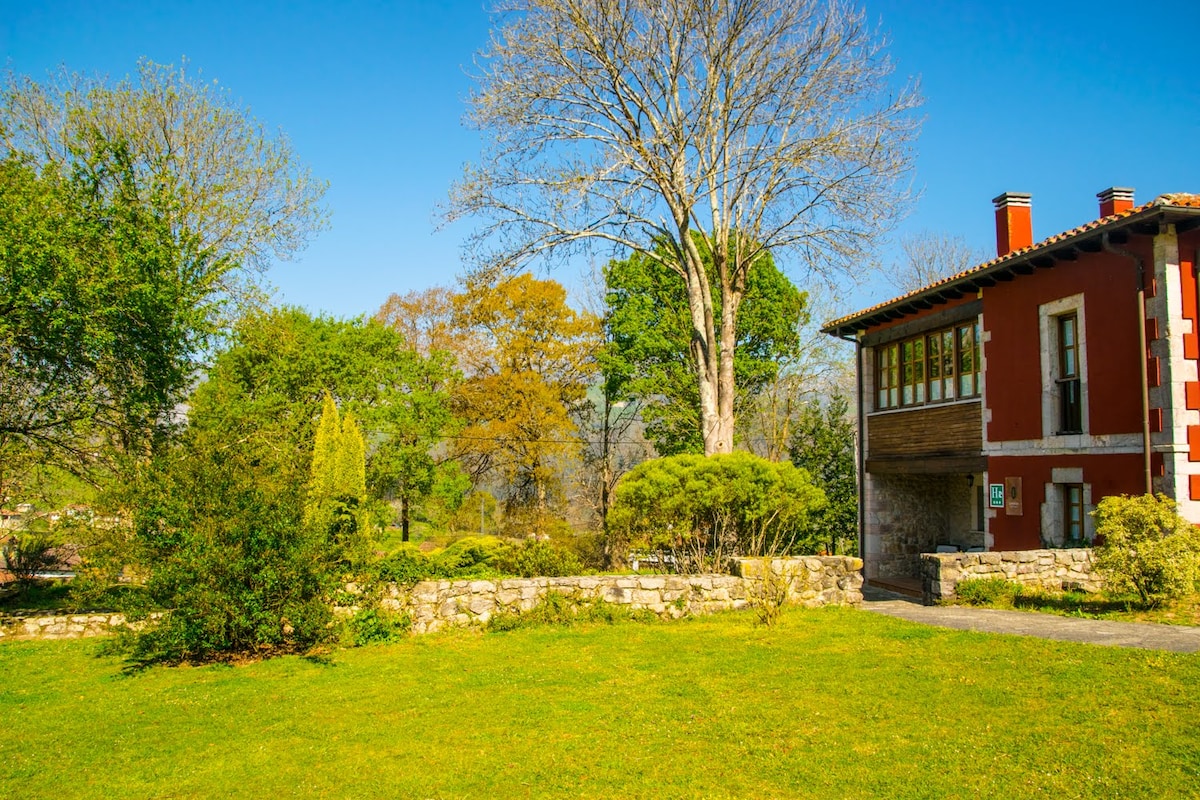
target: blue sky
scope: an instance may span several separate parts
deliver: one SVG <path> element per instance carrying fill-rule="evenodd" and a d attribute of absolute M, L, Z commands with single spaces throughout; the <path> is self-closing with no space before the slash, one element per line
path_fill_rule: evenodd
<path fill-rule="evenodd" d="M 216 79 L 263 121 L 286 132 L 302 160 L 328 182 L 332 224 L 297 260 L 276 265 L 269 274 L 279 300 L 344 317 L 374 312 L 391 293 L 451 283 L 460 272 L 461 227 L 435 232 L 436 209 L 463 166 L 478 154 L 478 137 L 461 125 L 472 57 L 487 41 L 490 23 L 483 0 L 434 3 L 302 2 L 8 2 L 0 15 L 0 58 L 14 71 L 42 78 L 57 65 L 119 77 L 133 71 L 139 56 L 170 64 L 184 58 L 207 79 Z M 1109 186 L 1134 186 L 1139 204 L 1167 191 L 1200 191 L 1200 86 L 1188 66 L 1200 20 L 1200 3 L 1188 0 L 1157 11 L 1138 10 L 1127 2 L 1071 0 L 867 0 L 864 8 L 888 35 L 898 83 L 917 77 L 926 101 L 913 186 L 922 193 L 896 235 L 925 230 L 961 236 L 978 249 L 995 252 L 991 198 L 1003 191 L 1032 192 L 1035 239 L 1043 238 L 1097 217 L 1095 193 Z M 893 295 L 880 278 L 843 292 L 847 311 Z M 891 244 L 877 258 L 886 265 L 896 256 Z M 555 275 L 569 285 L 577 275 Z"/>

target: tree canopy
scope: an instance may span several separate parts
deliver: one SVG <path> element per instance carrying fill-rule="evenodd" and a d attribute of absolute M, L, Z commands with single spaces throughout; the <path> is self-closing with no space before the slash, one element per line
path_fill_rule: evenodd
<path fill-rule="evenodd" d="M 444 355 L 426 358 L 408 349 L 397 332 L 376 322 L 350 321 L 311 316 L 300 309 L 286 308 L 249 314 L 237 327 L 230 347 L 218 354 L 205 382 L 198 387 L 190 402 L 190 426 L 246 452 L 255 459 L 277 465 L 273 474 L 305 486 L 321 409 L 327 392 L 341 410 L 352 413 L 362 426 L 368 450 L 368 473 L 376 491 L 384 496 L 423 467 L 429 451 L 449 423 L 448 387 L 456 375 Z M 413 459 L 397 461 L 393 457 L 397 451 L 412 451 Z"/>
<path fill-rule="evenodd" d="M 160 211 L 173 234 L 193 237 L 200 252 L 227 257 L 240 267 L 265 268 L 272 257 L 287 258 L 305 246 L 309 238 L 326 224 L 326 212 L 321 203 L 327 185 L 300 163 L 283 133 L 272 133 L 216 83 L 189 73 L 186 63 L 178 68 L 144 59 L 138 62 L 136 75 L 116 81 L 62 71 L 44 83 L 10 72 L 0 95 L 0 154 L 20 153 L 65 176 L 106 148 L 121 145 L 128 147 L 129 168 L 145 202 L 151 192 L 170 197 L 171 204 Z M 228 278 L 247 277 L 241 272 Z"/>
<path fill-rule="evenodd" d="M 45 85 L 9 71 L 0 88 L 0 376 L 0 494 L 6 497 L 33 464 L 48 464 L 85 474 L 98 462 L 111 466 L 117 457 L 144 458 L 173 432 L 178 421 L 175 411 L 195 381 L 199 363 L 244 303 L 260 297 L 253 269 L 298 250 L 323 223 L 323 184 L 312 179 L 281 135 L 272 135 L 221 89 L 174 68 L 141 61 L 136 76 L 115 83 L 63 72 Z"/>
<path fill-rule="evenodd" d="M 891 66 L 861 12 L 838 0 L 632 0 L 616 4 L 594 0 L 513 0 L 501 3 L 502 21 L 482 59 L 477 91 L 471 97 L 469 120 L 488 133 L 486 150 L 453 190 L 449 219 L 475 215 L 483 220 L 473 244 L 478 270 L 496 272 L 545 254 L 567 255 L 600 242 L 659 261 L 685 288 L 693 330 L 689 344 L 699 395 L 705 453 L 728 452 L 733 446 L 736 322 L 751 266 L 765 252 L 797 254 L 812 270 L 831 271 L 852 266 L 896 216 L 907 198 L 899 180 L 910 167 L 918 98 L 911 89 L 890 84 Z M 715 281 L 704 263 L 703 250 L 713 253 Z M 712 298 L 720 297 L 723 312 L 718 326 Z"/>
<path fill-rule="evenodd" d="M 143 455 L 171 430 L 173 409 L 188 390 L 197 356 L 212 340 L 217 305 L 212 286 L 230 267 L 229 261 L 199 252 L 194 239 L 170 232 L 161 213 L 170 197 L 147 192 L 130 166 L 128 149 L 121 145 L 100 149 L 69 178 L 50 172 L 39 174 L 29 160 L 12 153 L 0 161 L 0 374 L 0 460 L 6 461 L 9 488 L 14 488 L 21 472 L 18 463 L 50 463 L 84 474 L 100 460 L 111 463 L 111 455 Z M 0 496 L 12 493 L 0 484 Z"/>
<path fill-rule="evenodd" d="M 585 400 L 587 387 L 595 372 L 595 353 L 599 343 L 599 323 L 592 315 L 575 311 L 566 304 L 566 290 L 555 281 L 545 281 L 523 274 L 488 285 L 473 286 L 455 297 L 457 326 L 473 333 L 481 347 L 464 366 L 465 378 L 455 395 L 456 409 L 464 422 L 455 450 L 476 476 L 490 471 L 503 477 L 508 487 L 507 511 L 534 510 L 540 522 L 560 484 L 558 480 L 562 459 L 578 450 L 573 410 Z"/>
<path fill-rule="evenodd" d="M 823 402 L 813 399 L 803 405 L 789 444 L 790 460 L 809 474 L 814 485 L 825 492 L 828 504 L 813 515 L 809 537 L 812 542 L 835 554 L 858 552 L 858 512 L 859 506 L 856 453 L 856 427 L 847 400 L 842 395 L 836 395 Z"/>
<path fill-rule="evenodd" d="M 625 260 L 611 261 L 605 268 L 607 314 L 605 320 L 606 346 L 600 365 L 615 399 L 639 398 L 649 437 L 661 455 L 704 451 L 700 403 L 689 344 L 693 330 L 684 288 L 661 262 L 635 253 Z M 780 365 L 796 355 L 799 347 L 798 329 L 806 321 L 805 296 L 777 269 L 769 253 L 764 253 L 749 271 L 737 323 L 734 362 L 738 396 L 734 411 L 740 411 L 761 389 L 778 375 Z M 713 298 L 713 310 L 719 322 L 723 309 L 719 295 Z M 714 272 L 711 254 L 704 254 L 709 273 Z"/>

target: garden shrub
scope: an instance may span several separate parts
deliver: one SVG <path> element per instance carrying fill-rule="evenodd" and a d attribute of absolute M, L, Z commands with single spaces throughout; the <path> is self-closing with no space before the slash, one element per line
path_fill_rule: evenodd
<path fill-rule="evenodd" d="M 411 585 L 423 580 L 441 579 L 448 580 L 475 578 L 491 579 L 503 577 L 555 577 L 583 574 L 584 567 L 576 555 L 571 551 L 548 542 L 532 540 L 509 542 L 493 537 L 465 537 L 428 556 L 412 545 L 405 546 L 377 563 L 374 577 L 384 582 Z"/>
<path fill-rule="evenodd" d="M 804 537 L 812 514 L 827 505 L 824 492 L 812 484 L 808 472 L 789 463 L 771 462 L 748 453 L 740 452 L 710 456 L 680 455 L 646 461 L 624 476 L 617 486 L 608 521 L 613 552 L 627 552 L 630 547 L 643 550 L 672 552 L 679 568 L 688 572 L 721 569 L 730 556 L 765 556 L 806 550 Z"/>
<path fill-rule="evenodd" d="M 356 612 L 346 623 L 351 642 L 356 647 L 393 642 L 404 638 L 412 628 L 412 620 L 407 614 L 394 614 L 378 608 L 363 608 Z"/>
<path fill-rule="evenodd" d="M 548 542 L 533 540 L 527 540 L 523 542 L 511 544 L 499 551 L 493 562 L 493 566 L 503 575 L 528 578 L 533 577 L 559 577 L 583 574 L 584 567 L 574 553 L 557 547 Z"/>
<path fill-rule="evenodd" d="M 989 577 L 987 578 L 968 578 L 959 582 L 955 589 L 956 598 L 959 603 L 975 606 L 998 606 L 1012 607 L 1017 596 L 1021 594 L 1023 588 L 1018 584 L 999 577 Z"/>
<path fill-rule="evenodd" d="M 465 537 L 450 544 L 445 548 L 430 555 L 432 577 L 447 579 L 497 577 L 498 573 L 492 565 L 492 561 L 505 545 L 503 541 L 496 537 Z"/>
<path fill-rule="evenodd" d="M 1157 496 L 1112 496 L 1102 499 L 1093 513 L 1097 537 L 1103 537 L 1103 543 L 1094 549 L 1095 567 L 1105 578 L 1108 590 L 1119 591 L 1127 589 L 1135 591 L 1146 605 L 1156 605 L 1165 600 L 1177 598 L 1192 591 L 1200 574 L 1200 534 L 1194 526 L 1178 514 L 1173 500 L 1161 494 Z"/>
<path fill-rule="evenodd" d="M 300 488 L 272 480 L 257 464 L 219 447 L 208 447 L 191 440 L 145 467 L 131 491 L 136 557 L 147 576 L 143 601 L 127 611 L 133 620 L 145 614 L 147 606 L 168 610 L 161 619 L 130 638 L 131 653 L 135 663 L 207 661 L 239 654 L 303 651 L 332 637 L 330 596 L 337 579 L 339 554 L 326 532 L 303 524 L 304 502 Z"/>
<path fill-rule="evenodd" d="M 433 574 L 433 568 L 428 556 L 413 545 L 404 545 L 393 554 L 377 562 L 375 566 L 376 577 L 383 582 L 410 586 L 420 581 L 429 579 Z"/>

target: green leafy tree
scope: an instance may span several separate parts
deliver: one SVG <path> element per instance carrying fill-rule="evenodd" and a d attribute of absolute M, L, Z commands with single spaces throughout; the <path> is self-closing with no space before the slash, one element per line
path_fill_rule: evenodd
<path fill-rule="evenodd" d="M 682 569 L 692 570 L 722 569 L 731 556 L 762 556 L 812 550 L 814 542 L 805 538 L 811 516 L 826 505 L 825 494 L 812 483 L 807 472 L 789 463 L 774 463 L 745 452 L 707 456 L 685 454 L 646 461 L 633 469 L 619 482 L 610 514 L 610 536 L 619 538 L 611 552 L 621 554 L 630 548 L 669 551 Z"/>
<path fill-rule="evenodd" d="M 198 387 L 190 403 L 189 423 L 252 453 L 256 459 L 274 464 L 281 478 L 307 485 L 321 409 L 327 392 L 338 407 L 354 416 L 363 431 L 372 486 L 381 492 L 399 476 L 370 463 L 392 442 L 403 437 L 416 448 L 432 448 L 449 418 L 448 386 L 455 376 L 444 360 L 427 359 L 407 349 L 399 334 L 377 322 L 313 317 L 299 309 L 284 308 L 248 314 L 235 330 L 230 347 L 218 354 L 205 382 Z"/>
<path fill-rule="evenodd" d="M 1193 592 L 1200 575 L 1200 534 L 1196 527 L 1178 514 L 1173 500 L 1161 494 L 1157 496 L 1110 496 L 1102 499 L 1093 513 L 1096 535 L 1103 541 L 1095 550 L 1095 566 L 1105 578 L 1108 588 L 1118 591 L 1135 590 L 1145 604 L 1152 605 Z"/>
<path fill-rule="evenodd" d="M 830 553 L 858 554 L 858 502 L 855 425 L 850 415 L 847 399 L 840 395 L 836 395 L 825 402 L 810 400 L 802 407 L 789 447 L 792 463 L 808 472 L 814 484 L 825 492 L 829 504 L 811 516 L 811 539 L 821 542 Z"/>
<path fill-rule="evenodd" d="M 50 465 L 98 479 L 121 457 L 145 458 L 176 430 L 174 411 L 194 383 L 202 354 L 209 352 L 239 304 L 258 300 L 257 268 L 296 251 L 324 224 L 323 183 L 313 180 L 281 135 L 273 135 L 212 82 L 202 82 L 184 70 L 142 61 L 137 76 L 114 83 L 64 72 L 44 84 L 9 71 L 0 88 L 0 463 L 0 496 L 24 492 L 34 465 Z"/>
<path fill-rule="evenodd" d="M 22 153 L 50 171 L 67 177 L 111 147 L 124 145 L 129 153 L 128 165 L 144 206 L 158 193 L 169 197 L 172 203 L 160 209 L 164 221 L 174 234 L 194 238 L 199 251 L 249 269 L 226 273 L 218 283 L 228 295 L 244 294 L 256 268 L 266 268 L 272 258 L 287 258 L 304 247 L 309 238 L 325 226 L 328 215 L 321 203 L 327 186 L 299 162 L 286 137 L 255 119 L 249 109 L 239 105 L 218 83 L 188 72 L 186 63 L 177 68 L 142 59 L 134 75 L 115 81 L 62 71 L 44 83 L 10 71 L 0 92 L 0 152 Z"/>
<path fill-rule="evenodd" d="M 605 270 L 607 315 L 605 320 L 606 348 L 601 361 L 607 387 L 620 399 L 638 398 L 649 437 L 661 455 L 704 451 L 704 434 L 692 343 L 695 334 L 686 291 L 664 263 L 665 246 L 657 259 L 638 252 L 623 260 L 609 262 Z M 775 266 L 770 253 L 762 253 L 749 268 L 736 327 L 734 367 L 738 390 L 735 412 L 742 410 L 778 375 L 780 364 L 798 354 L 798 329 L 806 320 L 805 297 Z M 712 285 L 717 285 L 714 261 L 702 237 L 694 234 Z M 713 293 L 712 307 L 718 327 L 723 309 L 720 293 Z"/>
<path fill-rule="evenodd" d="M 477 333 L 460 325 L 456 309 L 456 293 L 447 287 L 433 287 L 417 292 L 389 296 L 374 318 L 399 332 L 412 356 L 424 358 L 429 365 L 419 389 L 411 393 L 411 404 L 391 406 L 390 434 L 373 454 L 369 479 L 384 494 L 398 501 L 403 542 L 410 540 L 410 519 L 415 507 L 448 523 L 458 509 L 472 481 L 455 460 L 452 448 L 431 448 L 443 434 L 454 435 L 463 425 L 445 399 L 447 393 L 454 394 L 462 368 L 472 369 L 485 349 Z"/>
<path fill-rule="evenodd" d="M 172 233 L 160 214 L 171 198 L 159 194 L 144 198 L 123 145 L 100 150 L 69 179 L 50 173 L 41 175 L 15 154 L 0 162 L 0 456 L 7 466 L 0 474 L 0 495 L 13 496 L 32 464 L 52 465 L 86 476 L 96 465 L 111 467 L 116 456 L 142 457 L 163 443 L 174 427 L 173 408 L 183 399 L 194 376 L 195 361 L 215 333 L 213 281 L 231 265 L 197 251 L 193 239 Z"/>
<path fill-rule="evenodd" d="M 370 420 L 372 436 L 367 483 L 380 496 L 397 500 L 403 541 L 410 540 L 410 519 L 414 509 L 426 509 L 431 502 L 440 509 L 451 512 L 457 509 L 470 485 L 470 479 L 452 458 L 450 449 L 442 443 L 444 437 L 452 435 L 464 424 L 454 413 L 452 398 L 461 376 L 447 351 L 434 350 L 424 357 L 406 342 L 398 369 L 408 377 L 403 386 L 403 402 L 389 402 L 371 411 Z"/>

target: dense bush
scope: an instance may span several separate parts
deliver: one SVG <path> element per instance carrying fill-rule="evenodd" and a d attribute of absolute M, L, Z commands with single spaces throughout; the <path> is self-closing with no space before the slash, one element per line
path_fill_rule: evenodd
<path fill-rule="evenodd" d="M 450 579 L 477 577 L 495 577 L 499 575 L 493 565 L 494 558 L 506 547 L 505 542 L 497 537 L 485 536 L 481 537 L 466 537 L 456 540 L 440 551 L 430 555 L 431 577 Z"/>
<path fill-rule="evenodd" d="M 329 593 L 337 578 L 336 553 L 325 532 L 304 526 L 302 489 L 274 482 L 253 463 L 226 449 L 208 447 L 191 438 L 141 472 L 132 492 L 136 557 L 146 575 L 146 596 L 152 606 L 167 610 L 161 620 L 133 636 L 131 646 L 135 662 L 211 661 L 232 654 L 302 651 L 331 637 Z"/>
<path fill-rule="evenodd" d="M 528 577 L 552 577 L 583 574 L 584 568 L 577 556 L 569 550 L 544 541 L 525 540 L 513 542 L 493 537 L 466 537 L 452 543 L 442 550 L 427 555 L 414 546 L 406 546 L 379 562 L 376 569 L 377 577 L 382 581 L 410 585 L 422 580 L 438 579 L 449 580 L 475 578 Z"/>
<path fill-rule="evenodd" d="M 775 463 L 744 452 L 710 456 L 682 455 L 645 461 L 619 482 L 608 520 L 612 550 L 619 553 L 630 548 L 671 551 L 682 570 L 703 570 L 722 567 L 730 556 L 760 556 L 798 552 L 812 552 L 824 542 L 824 537 L 808 538 L 810 515 L 827 505 L 824 492 L 813 485 L 807 472 L 789 463 Z"/>
<path fill-rule="evenodd" d="M 572 552 L 555 547 L 547 541 L 527 540 L 525 542 L 509 544 L 496 555 L 493 565 L 501 574 L 522 577 L 556 577 L 578 575 L 584 573 L 584 567 L 578 558 Z"/>
<path fill-rule="evenodd" d="M 415 546 L 406 545 L 393 554 L 379 561 L 376 565 L 376 573 L 378 578 L 384 582 L 408 585 L 430 578 L 432 574 L 429 558 Z"/>
<path fill-rule="evenodd" d="M 1194 526 L 1178 514 L 1171 499 L 1161 494 L 1155 497 L 1149 495 L 1133 496 L 1112 496 L 1103 498 L 1093 513 L 1096 533 L 1104 542 L 1095 549 L 1095 567 L 1103 575 L 1110 590 L 1118 591 L 1129 589 L 1136 591 L 1144 603 L 1153 605 L 1191 592 L 1200 574 L 1200 534 Z"/>

